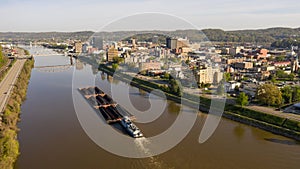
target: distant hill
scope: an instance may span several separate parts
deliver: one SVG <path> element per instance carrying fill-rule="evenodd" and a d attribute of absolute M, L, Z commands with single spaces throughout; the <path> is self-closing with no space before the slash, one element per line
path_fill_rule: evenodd
<path fill-rule="evenodd" d="M 12 32 L 0 33 L 0 40 L 9 40 L 14 41 L 18 40 L 29 41 L 47 41 L 55 39 L 53 40 L 63 41 L 67 39 L 86 40 L 92 35 L 94 34 L 94 32 L 88 31 L 84 31 L 82 32 L 46 32 L 34 33 Z"/>
<path fill-rule="evenodd" d="M 122 39 L 139 34 L 149 34 L 146 36 L 141 36 L 144 40 L 151 39 L 154 34 L 161 34 L 167 36 L 181 37 L 185 37 L 189 38 L 193 42 L 203 41 L 222 42 L 244 42 L 270 44 L 283 39 L 296 39 L 300 38 L 300 28 L 292 29 L 294 28 L 271 28 L 267 29 L 249 30 L 226 31 L 219 29 L 205 29 L 201 31 L 199 30 L 187 30 L 165 31 L 130 31 L 108 32 L 100 32 L 94 35 L 103 37 L 108 40 L 118 40 Z M 63 41 L 67 39 L 80 40 L 85 41 L 95 33 L 87 30 L 82 32 L 55 32 L 33 33 L 18 33 L 12 32 L 4 33 L 0 33 L 0 40 L 8 40 L 13 41 L 17 40 L 32 41 L 49 41 L 53 40 L 58 41 Z"/>
<path fill-rule="evenodd" d="M 226 31 L 214 29 L 208 29 L 202 30 L 211 41 L 228 42 L 246 42 L 267 43 L 271 43 L 277 40 L 282 39 L 296 37 L 300 37 L 300 28 L 295 29 L 289 28 L 268 28 L 270 29 L 249 30 L 248 30 Z"/>

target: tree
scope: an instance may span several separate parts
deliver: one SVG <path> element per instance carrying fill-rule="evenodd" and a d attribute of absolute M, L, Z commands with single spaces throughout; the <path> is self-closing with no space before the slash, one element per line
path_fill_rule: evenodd
<path fill-rule="evenodd" d="M 164 74 L 164 78 L 166 79 L 170 79 L 170 74 L 166 72 Z"/>
<path fill-rule="evenodd" d="M 274 75 L 271 75 L 271 81 L 274 85 L 277 81 L 276 78 Z"/>
<path fill-rule="evenodd" d="M 123 58 L 116 56 L 114 57 L 113 58 L 113 62 L 119 64 L 122 62 L 124 62 L 124 58 Z"/>
<path fill-rule="evenodd" d="M 237 84 L 234 89 L 235 92 L 239 92 L 239 86 Z"/>
<path fill-rule="evenodd" d="M 179 95 L 177 96 L 182 96 L 180 85 L 178 83 L 175 79 L 171 79 L 169 82 L 170 86 L 169 87 L 171 92 L 174 92 L 172 93 Z"/>
<path fill-rule="evenodd" d="M 220 84 L 217 89 L 217 94 L 219 95 L 223 95 L 225 93 L 225 89 L 223 84 Z"/>
<path fill-rule="evenodd" d="M 142 75 L 145 76 L 147 75 L 147 70 L 144 70 L 140 71 L 141 76 Z"/>
<path fill-rule="evenodd" d="M 210 83 L 206 83 L 205 85 L 204 83 L 204 88 L 210 88 L 211 86 L 211 84 Z"/>
<path fill-rule="evenodd" d="M 300 87 L 299 86 L 295 86 L 297 87 L 294 87 L 292 96 L 292 100 L 295 101 L 293 102 L 300 101 Z"/>
<path fill-rule="evenodd" d="M 210 88 L 211 86 L 211 84 L 207 83 L 205 83 L 201 82 L 200 87 L 201 88 Z"/>
<path fill-rule="evenodd" d="M 3 59 L 2 48 L 0 44 L 0 46 L 0 61 L 1 63 Z"/>
<path fill-rule="evenodd" d="M 113 63 L 112 65 L 112 69 L 114 70 L 118 70 L 116 69 L 120 66 L 116 63 Z"/>
<path fill-rule="evenodd" d="M 279 78 L 284 78 L 288 77 L 288 74 L 284 72 L 284 71 L 279 69 L 279 70 L 276 71 L 276 76 Z"/>
<path fill-rule="evenodd" d="M 285 56 L 283 55 L 281 55 L 275 58 L 277 62 L 278 61 L 284 61 L 285 60 Z"/>
<path fill-rule="evenodd" d="M 23 50 L 25 51 L 25 55 L 29 56 L 30 54 L 28 50 Z"/>
<path fill-rule="evenodd" d="M 238 105 L 241 105 L 242 107 L 248 105 L 248 96 L 243 92 L 241 92 L 238 97 L 236 101 Z"/>
<path fill-rule="evenodd" d="M 278 87 L 272 84 L 263 84 L 265 85 L 260 85 L 257 90 L 256 97 L 260 102 L 269 106 L 276 106 L 280 107 L 282 103 L 282 94 Z"/>
<path fill-rule="evenodd" d="M 276 41 L 271 44 L 272 47 L 283 48 L 289 48 L 292 46 L 290 45 L 296 46 L 300 46 L 300 42 L 298 41 L 294 41 L 297 40 L 293 38 L 289 38 L 287 39 L 283 39 Z"/>
<path fill-rule="evenodd" d="M 282 97 L 284 101 L 284 103 L 288 104 L 292 102 L 293 91 L 291 87 L 289 86 L 285 86 L 285 87 L 281 89 Z"/>
<path fill-rule="evenodd" d="M 199 85 L 200 88 L 204 88 L 204 83 L 202 81 Z"/>
<path fill-rule="evenodd" d="M 248 77 L 244 77 L 243 76 L 242 81 L 248 81 L 250 79 Z"/>
<path fill-rule="evenodd" d="M 0 68 L 7 63 L 8 59 L 8 58 L 3 56 L 1 44 L 0 46 Z"/>
<path fill-rule="evenodd" d="M 295 76 L 295 75 L 296 74 L 292 73 L 288 75 L 289 80 L 292 81 L 294 80 Z"/>
<path fill-rule="evenodd" d="M 226 82 L 230 81 L 231 77 L 230 73 L 224 73 L 225 80 Z"/>

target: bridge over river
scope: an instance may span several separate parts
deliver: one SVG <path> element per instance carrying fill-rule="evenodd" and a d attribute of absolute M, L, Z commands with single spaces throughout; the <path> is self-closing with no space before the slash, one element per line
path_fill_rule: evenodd
<path fill-rule="evenodd" d="M 31 46 L 19 45 L 19 47 L 20 47 L 29 51 L 30 51 L 30 54 L 34 57 L 47 57 L 64 56 L 62 55 L 68 56 L 65 54 L 59 53 L 53 50 L 54 49 L 50 49 L 40 46 Z M 73 60 L 73 56 L 69 56 L 67 57 L 70 57 L 70 62 L 66 64 L 54 65 L 36 66 L 34 67 L 37 71 L 42 72 L 50 73 L 61 72 L 69 70 L 73 65 L 75 61 Z"/>

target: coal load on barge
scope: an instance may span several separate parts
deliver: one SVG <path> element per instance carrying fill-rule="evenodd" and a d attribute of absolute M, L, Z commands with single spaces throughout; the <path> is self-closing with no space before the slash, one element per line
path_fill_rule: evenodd
<path fill-rule="evenodd" d="M 106 121 L 109 124 L 118 123 L 122 124 L 121 125 L 126 131 L 129 135 L 135 138 L 142 137 L 143 137 L 143 135 L 139 128 L 131 121 L 135 120 L 135 117 L 118 104 L 108 95 L 102 91 L 102 90 L 97 87 L 89 87 L 87 88 L 80 88 L 79 90 L 80 92 L 89 102 L 102 116 Z"/>

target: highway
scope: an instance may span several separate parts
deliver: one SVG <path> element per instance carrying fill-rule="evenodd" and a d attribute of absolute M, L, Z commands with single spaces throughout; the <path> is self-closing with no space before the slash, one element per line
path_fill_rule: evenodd
<path fill-rule="evenodd" d="M 7 102 L 12 91 L 13 85 L 15 84 L 18 77 L 23 67 L 26 60 L 24 59 L 20 59 L 22 60 L 17 60 L 13 65 L 5 77 L 0 83 L 0 112 L 2 113 L 4 110 Z"/>

